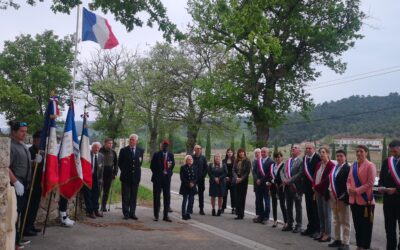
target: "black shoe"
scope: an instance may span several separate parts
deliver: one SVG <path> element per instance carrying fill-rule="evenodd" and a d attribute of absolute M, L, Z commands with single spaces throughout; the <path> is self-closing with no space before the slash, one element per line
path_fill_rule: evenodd
<path fill-rule="evenodd" d="M 304 229 L 301 233 L 302 236 L 307 236 L 313 233 L 308 229 L 305 230 Z"/>
<path fill-rule="evenodd" d="M 201 208 L 199 214 L 201 215 L 205 215 L 203 208 Z"/>
<path fill-rule="evenodd" d="M 25 230 L 23 234 L 25 236 L 29 236 L 27 237 L 32 236 L 37 236 L 37 232 L 36 232 L 33 230 Z"/>
<path fill-rule="evenodd" d="M 217 214 L 217 216 L 221 216 L 222 212 L 221 213 L 221 209 L 218 209 Z"/>
<path fill-rule="evenodd" d="M 231 214 L 235 214 L 236 212 L 235 208 L 232 208 Z"/>
<path fill-rule="evenodd" d="M 188 220 L 188 219 L 187 215 L 182 215 L 182 220 Z"/>
<path fill-rule="evenodd" d="M 244 218 L 242 216 L 238 216 L 233 219 L 237 220 L 242 220 Z"/>
<path fill-rule="evenodd" d="M 172 220 L 168 217 L 164 217 L 163 220 L 164 221 L 168 222 L 172 222 Z"/>
<path fill-rule="evenodd" d="M 338 249 L 339 250 L 349 250 L 349 248 L 350 250 L 349 245 L 346 245 L 345 244 L 341 245 Z"/>
<path fill-rule="evenodd" d="M 172 213 L 173 211 L 170 207 L 168 211 L 170 213 Z"/>
<path fill-rule="evenodd" d="M 216 216 L 216 212 L 215 209 L 212 209 L 212 216 Z"/>
<path fill-rule="evenodd" d="M 299 233 L 300 232 L 300 228 L 296 227 L 292 230 L 292 233 Z"/>
<path fill-rule="evenodd" d="M 104 207 L 102 207 L 101 210 L 103 212 L 107 212 L 108 210 Z"/>
<path fill-rule="evenodd" d="M 128 220 L 130 218 L 127 216 L 123 216 L 124 221 L 125 220 Z"/>
<path fill-rule="evenodd" d="M 188 219 L 192 219 L 191 218 L 190 214 L 188 214 L 186 215 Z"/>
<path fill-rule="evenodd" d="M 328 247 L 341 247 L 342 246 L 342 242 L 339 240 L 334 240 L 332 243 L 328 244 Z"/>
<path fill-rule="evenodd" d="M 287 227 L 283 227 L 282 230 L 283 231 L 285 232 L 292 231 L 292 227 L 290 226 L 285 226 Z"/>
<path fill-rule="evenodd" d="M 138 220 L 138 219 L 135 215 L 132 215 L 128 217 L 134 220 Z"/>
<path fill-rule="evenodd" d="M 158 221 L 160 219 L 158 217 L 154 217 L 153 220 L 154 221 Z"/>

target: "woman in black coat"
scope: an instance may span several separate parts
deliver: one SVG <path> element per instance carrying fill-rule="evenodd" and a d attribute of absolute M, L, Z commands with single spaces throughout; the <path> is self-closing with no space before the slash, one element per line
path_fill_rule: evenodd
<path fill-rule="evenodd" d="M 234 219 L 239 220 L 244 218 L 244 214 L 246 198 L 248 185 L 248 179 L 251 168 L 251 161 L 247 158 L 246 153 L 244 149 L 239 149 L 237 153 L 237 157 L 234 164 L 233 173 L 233 178 L 236 185 L 236 213 L 237 217 Z"/>
<path fill-rule="evenodd" d="M 220 154 L 216 154 L 214 157 L 214 163 L 210 163 L 209 167 L 208 168 L 208 173 L 210 182 L 209 191 L 209 195 L 211 196 L 212 214 L 214 216 L 220 216 L 222 212 L 222 200 L 225 195 L 226 191 L 225 178 L 227 175 L 227 166 L 222 163 Z M 216 196 L 218 199 L 218 211 L 216 214 L 215 207 L 215 200 Z"/>
<path fill-rule="evenodd" d="M 191 155 L 187 155 L 185 158 L 185 165 L 181 166 L 180 170 L 180 174 L 181 184 L 179 192 L 183 197 L 182 206 L 182 219 L 185 220 L 191 219 L 190 215 L 188 212 L 188 207 L 192 204 L 194 200 L 194 196 L 197 192 L 196 184 L 197 180 L 197 172 L 195 167 L 193 164 L 193 159 Z"/>
<path fill-rule="evenodd" d="M 230 201 L 232 210 L 232 214 L 236 214 L 236 204 L 235 200 L 236 196 L 236 187 L 234 183 L 233 182 L 233 167 L 235 159 L 233 150 L 229 148 L 228 148 L 226 152 L 226 155 L 224 161 L 223 159 L 223 164 L 226 165 L 228 173 L 225 179 L 226 183 L 226 192 L 223 198 L 222 211 L 222 213 L 224 213 L 224 209 L 226 209 L 227 203 L 228 190 L 230 193 Z"/>

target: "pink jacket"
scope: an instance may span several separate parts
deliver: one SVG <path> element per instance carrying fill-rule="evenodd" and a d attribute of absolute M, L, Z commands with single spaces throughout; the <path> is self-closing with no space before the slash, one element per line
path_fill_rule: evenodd
<path fill-rule="evenodd" d="M 373 193 L 373 188 L 376 175 L 376 168 L 375 164 L 367 160 L 366 159 L 363 163 L 358 166 L 358 176 L 361 182 L 361 186 L 357 188 L 353 176 L 353 164 L 350 165 L 350 170 L 347 181 L 347 189 L 352 188 L 356 188 L 356 192 L 355 196 L 349 193 L 349 204 L 367 205 L 366 201 L 362 198 L 362 193 L 366 193 L 371 204 L 375 204 Z"/>

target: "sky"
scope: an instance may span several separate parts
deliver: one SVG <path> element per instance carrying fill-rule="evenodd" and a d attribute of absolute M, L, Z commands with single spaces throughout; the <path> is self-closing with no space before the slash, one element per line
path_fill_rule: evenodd
<path fill-rule="evenodd" d="M 400 34 L 399 30 L 400 18 L 398 14 L 400 7 L 400 0 L 362 0 L 362 9 L 368 16 L 360 33 L 366 36 L 361 40 L 357 40 L 355 46 L 342 55 L 342 60 L 347 63 L 347 71 L 341 75 L 323 67 L 318 67 L 322 72 L 322 76 L 314 82 L 309 84 L 307 89 L 316 104 L 328 101 L 334 101 L 354 95 L 376 95 L 383 96 L 393 92 L 400 92 L 400 61 Z M 0 34 L 0 51 L 3 50 L 4 41 L 14 40 L 16 36 L 23 34 L 29 34 L 33 36 L 46 30 L 52 30 L 61 37 L 74 33 L 76 28 L 76 9 L 72 10 L 70 15 L 60 13 L 54 14 L 50 9 L 50 0 L 43 3 L 37 3 L 35 7 L 25 4 L 25 0 L 14 1 L 21 3 L 21 8 L 17 10 L 12 9 L 0 10 L 0 23 L 2 27 Z M 124 26 L 115 20 L 112 14 L 106 14 L 96 11 L 96 13 L 107 18 L 120 44 L 134 51 L 144 52 L 157 42 L 163 42 L 162 34 L 156 25 L 152 28 L 145 27 L 143 28 L 137 27 L 131 32 L 127 32 Z M 171 21 L 177 24 L 178 28 L 184 30 L 191 18 L 186 9 L 187 0 L 162 0 L 167 9 L 168 15 Z M 78 58 L 82 60 L 89 59 L 91 54 L 95 52 L 99 47 L 95 42 L 80 42 L 78 46 L 80 53 Z M 4 117 L 0 117 L 0 128 L 5 124 Z M 84 1 L 82 6 L 87 7 L 88 1 Z M 83 107 L 81 102 L 76 108 L 78 109 Z M 79 110 L 75 113 L 83 112 Z"/>

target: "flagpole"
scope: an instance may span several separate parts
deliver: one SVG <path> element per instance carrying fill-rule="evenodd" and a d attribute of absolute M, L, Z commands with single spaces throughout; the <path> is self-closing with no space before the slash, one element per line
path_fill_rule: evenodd
<path fill-rule="evenodd" d="M 78 44 L 78 35 L 79 27 L 80 9 L 80 5 L 78 5 L 77 8 L 77 20 L 76 24 L 75 43 L 75 50 L 74 54 L 73 73 L 73 87 L 71 97 L 74 102 L 75 98 L 76 84 L 77 64 Z"/>

